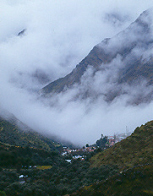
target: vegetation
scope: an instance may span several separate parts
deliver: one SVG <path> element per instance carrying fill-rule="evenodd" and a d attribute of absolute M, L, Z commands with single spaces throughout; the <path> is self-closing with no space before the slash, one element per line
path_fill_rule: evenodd
<path fill-rule="evenodd" d="M 19 169 L 24 168 L 28 168 L 29 166 L 40 165 L 52 165 L 56 162 L 57 162 L 60 156 L 58 152 L 52 151 L 44 151 L 43 149 L 39 149 L 30 147 L 24 147 L 8 145 L 0 143 L 0 167 Z"/>
<path fill-rule="evenodd" d="M 133 166 L 145 164 L 152 163 L 153 153 L 153 121 L 147 123 L 146 124 L 136 128 L 133 134 L 120 142 L 115 144 L 115 145 L 110 148 L 106 149 L 106 150 L 99 153 L 92 157 L 91 160 L 92 167 L 99 167 L 104 164 L 105 165 L 109 164 L 113 165 L 114 164 L 119 166 L 120 170 L 130 168 L 134 167 Z"/>
<path fill-rule="evenodd" d="M 53 167 L 50 165 L 43 165 L 41 166 L 37 166 L 37 169 L 43 170 L 50 169 Z"/>
<path fill-rule="evenodd" d="M 38 148 L 49 151 L 57 150 L 60 149 L 61 145 L 57 144 L 57 142 L 53 141 L 50 139 L 39 134 L 34 131 L 29 129 L 29 128 L 24 126 L 24 127 L 26 130 L 24 131 L 19 128 L 16 124 L 17 123 L 11 123 L 1 118 L 0 119 L 0 142 L 5 143 L 12 145 L 26 147 L 26 146 Z"/>
<path fill-rule="evenodd" d="M 104 181 L 97 184 L 96 183 L 90 186 L 84 188 L 80 190 L 75 194 L 73 195 L 82 196 L 87 196 L 85 195 L 92 196 L 138 196 L 136 195 L 145 196 L 149 196 L 153 195 L 153 187 L 152 189 L 153 180 L 152 176 L 153 170 L 153 165 L 144 165 L 140 166 L 137 166 L 122 172 Z"/>
<path fill-rule="evenodd" d="M 107 166 L 103 166 L 100 168 L 90 168 L 90 164 L 88 161 L 74 160 L 71 164 L 61 159 L 55 164 L 54 164 L 52 168 L 43 170 L 37 169 L 23 169 L 19 172 L 26 177 L 26 182 L 22 184 L 19 180 L 19 174 L 14 170 L 9 170 L 3 169 L 0 173 L 0 190 L 4 191 L 7 196 L 22 196 L 29 195 L 33 196 L 38 195 L 59 196 L 67 194 L 71 194 L 77 191 L 81 187 L 86 185 L 86 186 L 90 185 L 95 182 L 98 182 L 107 178 L 113 175 L 118 171 L 117 167 Z"/>
<path fill-rule="evenodd" d="M 109 142 L 107 137 L 105 137 L 107 136 L 103 137 L 96 141 L 96 146 L 99 146 L 99 148 L 104 149 L 107 147 Z"/>
<path fill-rule="evenodd" d="M 6 121 L 2 120 L 0 122 L 1 139 L 0 146 L 0 190 L 2 194 L 6 194 L 8 196 L 20 196 L 51 195 L 55 195 L 55 196 L 67 194 L 71 194 L 76 191 L 81 187 L 85 185 L 90 185 L 94 182 L 100 181 L 118 172 L 118 168 L 116 166 L 112 166 L 108 165 L 97 168 L 90 168 L 90 164 L 89 159 L 94 155 L 94 151 L 90 153 L 86 152 L 86 160 L 82 161 L 81 159 L 73 160 L 69 163 L 66 161 L 68 157 L 66 156 L 64 157 L 60 155 L 59 151 L 55 148 L 58 144 L 54 142 L 54 148 L 40 148 L 42 147 L 35 142 L 41 139 L 40 135 L 36 135 L 29 132 L 24 132 L 20 130 L 14 125 Z M 21 182 L 19 176 L 24 176 Z M 52 140 L 50 144 L 53 144 Z M 14 141 L 15 145 L 12 145 Z M 36 146 L 32 146 L 33 143 Z M 34 136 L 36 137 L 29 137 Z"/>
<path fill-rule="evenodd" d="M 90 196 L 116 196 L 120 195 L 127 196 L 138 196 L 136 195 L 146 196 L 153 195 L 153 190 L 152 186 L 153 182 L 152 174 L 153 170 L 152 156 L 153 152 L 153 120 L 140 127 L 137 127 L 132 135 L 111 147 L 97 154 L 91 158 L 91 167 L 101 167 L 108 164 L 113 165 L 115 164 L 119 169 L 120 172 L 109 178 L 98 183 L 92 184 L 94 185 L 86 186 L 75 193 L 74 195 L 81 196 L 89 195 Z"/>
<path fill-rule="evenodd" d="M 102 139 L 97 140 L 96 145 L 101 146 L 94 152 L 86 152 L 86 156 L 85 160 L 77 159 L 72 159 L 71 163 L 67 162 L 68 156 L 61 156 L 54 144 L 54 148 L 46 149 L 40 147 L 32 147 L 33 138 L 30 139 L 31 143 L 26 143 L 28 136 L 25 140 L 26 146 L 23 146 L 8 144 L 9 138 L 15 138 L 19 130 L 15 127 L 11 133 L 11 124 L 1 121 L 0 128 L 3 137 L 1 139 L 3 142 L 0 142 L 0 196 L 38 196 L 56 196 L 67 195 L 87 196 L 85 195 L 94 196 L 116 196 L 120 195 L 129 196 L 138 196 L 136 195 L 146 196 L 153 195 L 153 191 L 152 187 L 153 181 L 152 175 L 153 171 L 153 166 L 152 161 L 153 155 L 153 121 L 147 123 L 135 129 L 134 133 L 132 135 L 111 147 L 106 149 L 105 149 L 109 140 L 105 137 L 100 138 Z M 24 140 L 21 131 L 21 136 L 17 137 Z M 4 143 L 4 138 L 8 141 Z M 15 140 L 17 143 L 18 139 Z"/>

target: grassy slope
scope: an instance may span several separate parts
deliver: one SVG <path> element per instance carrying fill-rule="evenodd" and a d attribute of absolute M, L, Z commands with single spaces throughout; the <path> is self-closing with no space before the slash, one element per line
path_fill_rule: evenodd
<path fill-rule="evenodd" d="M 49 151 L 56 150 L 57 143 L 54 143 L 52 140 L 45 137 L 41 135 L 40 134 L 30 130 L 24 131 L 23 131 L 14 124 L 12 124 L 9 122 L 0 118 L 0 142 L 7 143 L 11 145 L 26 147 L 26 146 L 38 148 L 43 148 L 41 149 Z"/>
<path fill-rule="evenodd" d="M 149 196 L 153 195 L 153 185 L 152 187 L 153 181 L 153 165 L 146 165 L 142 166 L 138 166 L 131 169 L 129 169 L 112 177 L 107 180 L 84 188 L 80 190 L 75 194 L 73 195 L 82 196 L 87 196 L 85 195 L 92 196 Z"/>
<path fill-rule="evenodd" d="M 110 164 L 114 165 L 115 164 L 119 166 L 121 170 L 128 168 L 130 168 L 134 166 L 143 164 L 152 163 L 153 153 L 153 121 L 151 121 L 140 127 L 137 127 L 132 135 L 127 138 L 116 144 L 112 147 L 98 154 L 91 158 L 92 167 L 98 167 L 104 164 Z"/>
<path fill-rule="evenodd" d="M 97 154 L 91 158 L 92 167 L 99 167 L 103 165 L 110 165 L 108 164 L 114 165 L 116 164 L 120 168 L 120 172 L 118 174 L 111 177 L 106 180 L 100 182 L 92 185 L 91 186 L 87 186 L 81 189 L 73 195 L 82 196 L 86 196 L 84 195 L 93 196 L 130 196 L 139 196 L 137 195 L 146 196 L 153 195 L 153 136 L 153 121 L 151 121 L 135 129 L 134 133 L 132 135 L 118 143 L 112 147 L 102 152 Z"/>

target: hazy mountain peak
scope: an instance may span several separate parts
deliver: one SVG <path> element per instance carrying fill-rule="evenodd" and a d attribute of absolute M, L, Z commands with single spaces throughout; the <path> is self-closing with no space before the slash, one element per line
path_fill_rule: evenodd
<path fill-rule="evenodd" d="M 112 38 L 107 38 L 93 48 L 89 54 L 81 61 L 71 73 L 66 76 L 55 81 L 43 88 L 42 93 L 51 93 L 55 92 L 58 93 L 73 88 L 77 88 L 76 92 L 74 97 L 85 98 L 90 97 L 94 99 L 100 96 L 102 100 L 108 101 L 112 101 L 116 97 L 123 95 L 128 95 L 127 102 L 139 104 L 139 103 L 148 101 L 152 99 L 152 90 L 151 85 L 148 89 L 144 94 L 140 96 L 142 88 L 142 85 L 144 89 L 148 84 L 152 84 L 153 62 L 151 57 L 153 45 L 152 26 L 152 16 L 153 8 L 145 11 L 127 28 Z M 93 70 L 91 75 L 89 76 L 87 71 L 89 67 Z M 135 87 L 136 93 L 132 91 Z"/>
<path fill-rule="evenodd" d="M 24 29 L 18 33 L 18 36 L 23 36 L 25 34 L 26 30 L 27 29 Z"/>

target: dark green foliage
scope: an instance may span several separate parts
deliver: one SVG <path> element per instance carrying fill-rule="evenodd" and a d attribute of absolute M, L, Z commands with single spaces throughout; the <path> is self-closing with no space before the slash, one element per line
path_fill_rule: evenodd
<path fill-rule="evenodd" d="M 131 136 L 110 148 L 105 150 L 101 148 L 94 152 L 86 154 L 86 158 L 83 162 L 81 159 L 75 160 L 72 159 L 71 163 L 66 162 L 64 157 L 63 157 L 56 151 L 46 150 L 38 148 L 33 148 L 28 145 L 24 147 L 0 143 L 0 188 L 2 196 L 13 196 L 59 196 L 67 194 L 81 196 L 85 195 L 92 196 L 116 196 L 120 195 L 127 196 L 134 196 L 141 195 L 148 196 L 153 194 L 152 186 L 153 182 L 152 174 L 153 172 L 152 158 L 153 150 L 153 120 L 145 125 L 137 128 Z M 50 169 L 38 169 L 34 168 L 28 169 L 29 165 L 51 165 Z M 108 138 L 102 138 L 96 142 L 102 146 L 106 144 Z M 21 184 L 19 180 L 19 175 L 27 176 L 25 179 L 25 183 Z"/>
<path fill-rule="evenodd" d="M 0 191 L 0 196 L 6 196 L 5 192 L 4 191 Z"/>
<path fill-rule="evenodd" d="M 25 147 L 13 146 L 7 145 L 0 143 L 0 165 L 1 167 L 10 168 L 16 168 L 20 170 L 22 166 L 22 168 L 28 168 L 29 166 L 38 165 L 52 165 L 56 163 L 59 159 L 59 153 L 57 152 L 46 151 L 42 149 L 33 148 L 29 147 Z M 60 160 L 62 158 L 61 156 Z"/>
<path fill-rule="evenodd" d="M 105 135 L 105 137 L 101 138 L 100 139 L 96 141 L 96 145 L 100 147 L 102 149 L 106 148 L 106 144 L 108 144 L 108 139 Z"/>
<path fill-rule="evenodd" d="M 121 172 L 115 175 L 110 175 L 111 177 L 98 183 L 93 183 L 95 184 L 86 187 L 78 191 L 75 195 L 80 196 L 86 195 L 91 196 L 96 196 L 100 195 L 107 196 L 138 196 L 136 195 L 145 196 L 153 195 L 153 179 L 152 175 L 153 171 L 153 166 L 152 161 L 153 155 L 153 120 L 140 127 L 137 127 L 132 135 L 127 138 L 116 144 L 110 148 L 97 154 L 91 158 L 91 167 L 101 167 L 104 165 L 112 164 L 116 164 Z M 93 174 L 94 176 L 94 171 Z"/>
<path fill-rule="evenodd" d="M 144 196 L 149 196 L 153 195 L 153 185 L 152 187 L 153 181 L 152 175 L 153 171 L 153 165 L 143 165 L 145 166 L 141 166 L 135 167 L 131 169 L 126 170 L 112 177 L 108 180 L 106 180 L 97 184 L 83 188 L 75 194 L 78 196 L 88 195 L 89 196 L 96 196 L 100 195 L 107 196 L 139 196 L 137 195 Z"/>
<path fill-rule="evenodd" d="M 20 174 L 29 176 L 24 184 L 20 184 L 19 181 L 18 175 L 15 171 L 8 170 L 4 170 L 0 172 L 0 189 L 6 192 L 7 196 L 35 196 L 39 195 L 48 196 L 58 196 L 67 194 L 71 194 L 79 189 L 86 184 L 86 186 L 105 179 L 117 173 L 118 169 L 116 166 L 104 166 L 100 168 L 90 168 L 90 163 L 86 161 L 73 160 L 71 164 L 64 161 L 63 159 L 59 158 L 57 162 L 53 166 L 52 168 L 47 170 L 27 169 L 21 169 Z"/>
<path fill-rule="evenodd" d="M 26 146 L 31 147 L 40 148 L 49 151 L 53 151 L 58 150 L 58 148 L 61 146 L 56 144 L 58 143 L 52 141 L 52 140 L 39 134 L 32 130 L 26 127 L 26 131 L 22 131 L 15 123 L 11 123 L 5 120 L 0 117 L 0 142 L 5 143 L 12 145 L 26 147 Z"/>

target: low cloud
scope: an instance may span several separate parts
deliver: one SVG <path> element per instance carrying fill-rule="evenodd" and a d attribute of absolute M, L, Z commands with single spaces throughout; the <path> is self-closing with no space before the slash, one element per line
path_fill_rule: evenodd
<path fill-rule="evenodd" d="M 54 96 L 49 99 L 43 100 L 37 97 L 36 92 L 49 82 L 64 76 L 72 70 L 89 52 L 93 47 L 107 37 L 113 37 L 125 28 L 138 17 L 141 12 L 153 5 L 150 1 L 127 1 L 121 2 L 110 0 L 106 2 L 97 0 L 93 2 L 87 0 L 83 1 L 79 0 L 75 1 L 68 0 L 60 1 L 45 1 L 39 0 L 17 1 L 13 3 L 11 0 L 4 0 L 0 2 L 0 10 L 1 14 L 0 19 L 1 26 L 0 39 L 0 57 L 1 61 L 0 86 L 0 101 L 1 115 L 4 115 L 4 111 L 11 113 L 24 123 L 41 133 L 59 137 L 70 141 L 76 144 L 83 145 L 87 143 L 92 144 L 99 138 L 102 133 L 105 135 L 112 135 L 118 132 L 124 132 L 127 126 L 130 131 L 133 131 L 135 127 L 140 125 L 151 119 L 152 103 L 144 104 L 137 106 L 126 105 L 134 93 L 146 87 L 146 83 L 142 81 L 141 88 L 130 91 L 130 86 L 116 86 L 116 80 L 122 64 L 120 54 L 108 65 L 106 70 L 102 72 L 101 70 L 93 76 L 94 71 L 91 64 L 88 70 L 82 78 L 82 86 L 76 86 L 72 89 L 68 91 Z M 119 98 L 110 103 L 105 102 L 106 93 L 113 90 L 123 90 L 127 92 Z M 95 99 L 81 99 L 81 92 L 89 88 Z M 150 58 L 149 49 L 148 52 L 143 53 L 144 59 Z M 17 34 L 26 28 L 26 30 L 22 37 Z M 135 49 L 132 54 L 141 52 Z M 147 93 L 151 92 L 152 89 L 148 89 Z M 80 96 L 77 100 L 75 98 Z"/>

